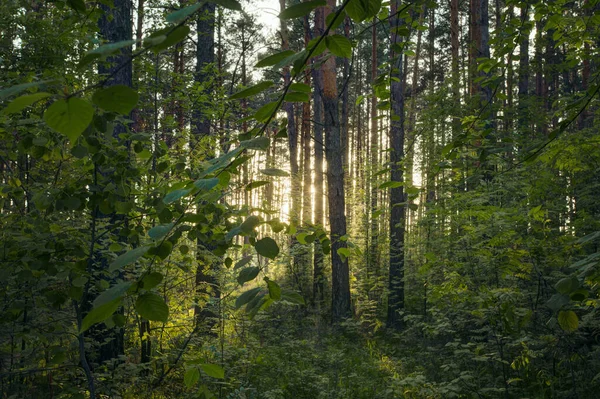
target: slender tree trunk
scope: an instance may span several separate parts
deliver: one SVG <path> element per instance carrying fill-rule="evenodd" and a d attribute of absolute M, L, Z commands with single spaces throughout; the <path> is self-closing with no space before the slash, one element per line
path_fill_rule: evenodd
<path fill-rule="evenodd" d="M 126 0 L 115 0 L 114 7 L 100 6 L 103 13 L 98 22 L 101 37 L 111 43 L 132 39 L 132 15 L 131 2 Z M 99 364 L 117 358 L 124 353 L 124 329 L 119 327 L 107 328 L 99 324 L 88 330 L 88 334 L 99 344 L 96 360 Z M 131 47 L 126 47 L 117 54 L 108 58 L 106 63 L 100 63 L 98 69 L 99 75 L 112 76 L 106 85 L 124 85 L 132 88 L 132 80 L 133 72 L 130 60 L 131 52 Z M 92 257 L 93 267 L 97 272 L 108 269 L 108 260 L 100 252 Z M 86 285 L 86 291 L 82 300 L 84 313 L 90 309 L 93 298 Z M 126 127 L 118 122 L 113 129 L 113 137 L 118 139 L 120 134 L 126 132 Z M 113 223 L 123 218 L 113 214 L 98 216 Z M 97 167 L 96 171 L 103 175 L 108 181 L 112 181 L 114 176 L 110 176 L 108 172 L 104 172 Z"/>
<path fill-rule="evenodd" d="M 339 104 L 336 73 L 336 57 L 331 56 L 322 64 L 323 82 L 324 128 L 326 136 L 327 182 L 328 190 L 329 220 L 331 232 L 332 284 L 332 319 L 337 322 L 351 315 L 348 259 L 340 254 L 339 251 L 347 248 L 346 241 L 341 239 L 346 235 L 346 224 L 344 186 L 344 172 L 341 154 L 341 135 L 339 111 Z M 325 7 L 324 17 L 330 14 L 335 7 L 337 0 L 328 0 L 329 7 Z"/>
<path fill-rule="evenodd" d="M 520 132 L 525 133 L 529 130 L 528 106 L 529 84 L 529 29 L 525 29 L 521 34 L 521 40 L 519 46 L 519 66 L 518 97 L 519 101 L 518 110 L 518 127 Z M 529 7 L 522 7 L 520 12 L 521 24 L 524 27 L 529 21 Z"/>
<path fill-rule="evenodd" d="M 215 31 L 215 4 L 207 3 L 201 8 L 197 23 L 197 29 L 198 35 L 196 53 L 196 65 L 195 82 L 202 87 L 206 94 L 210 93 L 211 89 L 207 84 L 212 74 L 206 69 L 214 63 Z M 212 244 L 207 243 L 197 240 L 196 258 L 198 263 L 195 280 L 198 297 L 205 297 L 220 298 L 220 287 L 217 274 L 219 270 L 219 264 L 211 255 Z M 211 140 L 210 147 L 214 148 L 216 144 L 216 139 L 212 137 L 211 120 L 206 116 L 209 103 L 197 104 L 192 115 L 192 148 L 201 140 Z M 218 312 L 206 305 L 203 307 L 195 306 L 196 323 L 205 322 L 206 330 L 210 331 L 217 321 Z M 208 153 L 208 157 L 214 157 L 215 153 L 214 149 Z"/>
<path fill-rule="evenodd" d="M 404 310 L 404 252 L 405 230 L 405 199 L 404 188 L 402 186 L 390 189 L 390 240 L 388 294 L 387 327 L 399 330 L 403 328 L 404 324 L 400 311 Z M 404 103 L 403 54 L 395 50 L 395 45 L 402 41 L 396 30 L 404 23 L 397 13 L 401 0 L 392 0 L 391 7 L 391 14 L 396 16 L 390 20 L 391 42 L 391 109 L 390 132 L 391 150 L 390 157 L 391 181 L 403 182 L 404 136 Z"/>
<path fill-rule="evenodd" d="M 314 209 L 315 225 L 320 226 L 324 226 L 323 204 L 323 137 L 323 101 L 322 97 L 323 83 L 323 73 L 321 68 L 314 67 L 312 70 L 313 83 L 314 87 L 313 92 L 313 115 L 314 122 L 313 126 L 314 136 L 314 160 L 315 164 L 314 181 Z M 324 299 L 325 276 L 324 273 L 324 255 L 322 249 L 320 240 L 315 240 L 313 271 L 313 299 L 316 304 L 321 303 Z M 315 12 L 315 36 L 319 36 L 323 34 L 324 30 L 324 8 L 317 8 Z"/>
<path fill-rule="evenodd" d="M 373 88 L 373 92 L 371 102 L 371 122 L 370 153 L 371 174 L 369 181 L 371 186 L 370 195 L 370 203 L 365 204 L 370 210 L 370 218 L 366 218 L 370 221 L 370 243 L 367 254 L 367 270 L 368 278 L 373 278 L 377 275 L 378 256 L 378 217 L 374 217 L 378 204 L 378 193 L 376 179 L 373 175 L 378 170 L 378 138 L 377 97 L 375 94 L 375 87 L 377 76 L 378 59 L 377 46 L 377 25 L 373 25 L 372 30 L 372 40 L 371 44 L 372 48 L 371 59 L 371 79 Z M 372 283 L 368 282 L 367 286 L 370 290 Z"/>
<path fill-rule="evenodd" d="M 349 94 L 350 64 L 350 60 L 347 58 L 343 58 L 343 71 L 342 75 L 343 79 L 342 84 L 342 88 L 341 125 L 341 137 L 342 163 L 345 176 L 347 176 L 349 168 L 349 106 L 348 102 Z M 344 21 L 344 35 L 350 40 L 350 19 L 347 15 Z M 349 215 L 349 209 L 346 209 L 346 215 Z M 350 182 L 346 181 L 346 187 L 348 187 Z"/>

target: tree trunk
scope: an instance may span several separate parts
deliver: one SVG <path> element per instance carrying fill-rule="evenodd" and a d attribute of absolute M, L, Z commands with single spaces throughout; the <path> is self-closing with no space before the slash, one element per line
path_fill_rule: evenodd
<path fill-rule="evenodd" d="M 390 188 L 390 240 L 388 294 L 387 326 L 397 330 L 402 329 L 404 324 L 400 311 L 404 310 L 404 271 L 405 209 L 405 200 L 404 187 Z M 401 0 L 392 0 L 391 7 L 391 14 L 396 16 L 390 20 L 392 65 L 391 74 L 391 111 L 390 132 L 391 150 L 390 157 L 391 181 L 403 182 L 404 136 L 404 100 L 403 57 L 402 53 L 396 51 L 396 46 L 401 40 L 397 32 L 398 27 L 404 22 L 397 13 Z"/>
<path fill-rule="evenodd" d="M 367 270 L 368 278 L 373 278 L 377 273 L 376 269 L 378 264 L 377 252 L 378 248 L 378 218 L 373 216 L 377 210 L 378 202 L 378 193 L 376 179 L 373 175 L 378 170 L 378 130 L 377 107 L 377 97 L 374 89 L 377 77 L 377 64 L 378 60 L 377 53 L 377 26 L 373 24 L 372 32 L 371 77 L 373 92 L 371 103 L 371 122 L 370 153 L 371 172 L 369 180 L 371 185 L 370 196 L 370 204 L 366 204 L 368 210 L 370 206 L 370 221 L 370 243 L 367 254 Z M 369 292 L 372 283 L 368 281 Z"/>
<path fill-rule="evenodd" d="M 201 8 L 197 23 L 197 29 L 198 35 L 196 53 L 196 68 L 195 81 L 204 91 L 208 95 L 212 89 L 206 86 L 206 82 L 210 79 L 211 73 L 205 70 L 214 62 L 215 37 L 214 33 L 215 19 L 215 4 L 207 3 Z M 220 298 L 220 288 L 217 276 L 219 265 L 210 252 L 212 248 L 211 245 L 198 239 L 196 251 L 197 268 L 195 281 L 197 297 L 205 297 Z M 214 140 L 211 129 L 211 121 L 206 115 L 209 104 L 197 104 L 192 115 L 192 149 L 200 140 Z M 202 307 L 196 306 L 194 310 L 197 323 L 204 322 L 206 326 L 205 330 L 209 332 L 216 323 L 217 312 L 206 305 Z M 212 149 L 207 156 L 209 158 L 214 157 L 215 153 Z M 216 141 L 210 144 L 210 148 L 215 148 Z"/>
<path fill-rule="evenodd" d="M 521 40 L 519 46 L 520 50 L 519 59 L 519 70 L 518 93 L 519 104 L 518 107 L 518 127 L 520 132 L 526 133 L 529 127 L 528 108 L 529 82 L 529 29 L 525 29 L 521 34 Z M 521 25 L 524 26 L 529 22 L 529 7 L 525 7 L 520 10 Z"/>
<path fill-rule="evenodd" d="M 460 81 L 459 58 L 459 50 L 460 46 L 459 39 L 459 0 L 450 0 L 451 46 L 451 52 L 452 86 L 452 90 L 454 109 L 454 113 L 452 120 L 452 137 L 453 141 L 458 135 L 461 127 L 460 112 Z"/>
<path fill-rule="evenodd" d="M 132 15 L 131 2 L 126 0 L 115 0 L 114 7 L 99 5 L 103 13 L 98 22 L 101 37 L 111 43 L 132 39 Z M 99 344 L 98 355 L 95 360 L 100 363 L 115 359 L 124 354 L 124 329 L 119 327 L 107 328 L 101 324 L 91 328 L 87 333 Z M 117 54 L 107 59 L 106 63 L 99 63 L 98 70 L 99 74 L 110 78 L 105 86 L 121 84 L 132 88 L 132 65 L 130 61 L 131 53 L 131 47 L 126 47 Z M 95 270 L 104 270 L 108 268 L 108 260 L 99 253 L 92 257 Z M 113 132 L 113 137 L 118 139 L 120 134 L 126 132 L 126 127 L 120 123 L 116 123 Z M 102 215 L 96 210 L 98 216 L 113 223 L 123 219 L 114 214 Z M 84 294 L 83 309 L 90 310 L 92 299 L 88 292 Z M 112 181 L 112 177 L 96 168 L 108 181 Z"/>
<path fill-rule="evenodd" d="M 348 260 L 337 251 L 347 248 L 346 241 L 341 239 L 346 235 L 346 223 L 344 189 L 344 173 L 341 152 L 341 134 L 339 112 L 338 108 L 339 104 L 336 73 L 336 57 L 330 56 L 322 66 L 323 76 L 323 88 L 322 92 L 324 111 L 324 128 L 326 136 L 327 179 L 329 214 L 329 218 L 331 233 L 332 283 L 332 320 L 338 322 L 351 315 Z M 324 17 L 330 14 L 335 7 L 337 0 L 328 0 L 329 7 L 325 8 Z"/>
<path fill-rule="evenodd" d="M 314 209 L 315 225 L 320 226 L 324 226 L 323 203 L 323 101 L 322 97 L 323 79 L 323 71 L 319 68 L 313 67 L 312 71 L 313 83 L 314 87 L 313 94 L 314 123 L 313 127 L 314 133 L 314 159 L 315 164 L 314 181 Z M 321 303 L 324 299 L 325 276 L 324 275 L 324 255 L 322 249 L 320 239 L 315 241 L 313 269 L 313 299 L 316 304 Z M 317 8 L 315 12 L 315 36 L 319 36 L 323 34 L 324 30 L 324 12 L 323 8 Z M 312 61 L 316 64 L 318 60 Z"/>

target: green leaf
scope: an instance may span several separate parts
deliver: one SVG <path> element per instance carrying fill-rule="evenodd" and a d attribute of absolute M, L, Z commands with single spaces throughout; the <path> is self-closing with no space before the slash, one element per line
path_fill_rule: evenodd
<path fill-rule="evenodd" d="M 344 248 L 339 248 L 337 249 L 337 253 L 342 259 L 346 259 L 350 257 L 350 251 L 348 248 L 342 247 Z"/>
<path fill-rule="evenodd" d="M 283 170 L 275 168 L 269 168 L 267 169 L 262 169 L 261 172 L 262 173 L 266 175 L 271 176 L 285 177 L 289 176 L 289 173 Z"/>
<path fill-rule="evenodd" d="M 183 21 L 201 8 L 204 4 L 204 2 L 199 2 L 199 3 L 180 9 L 171 13 L 166 16 L 166 21 L 173 24 L 177 24 Z"/>
<path fill-rule="evenodd" d="M 338 14 L 334 12 L 331 12 L 327 17 L 325 21 L 325 25 L 329 27 L 331 27 L 329 31 L 335 31 L 343 22 L 345 18 L 346 17 L 344 13 L 340 13 Z M 335 20 L 334 22 L 334 18 L 336 18 Z"/>
<path fill-rule="evenodd" d="M 251 191 L 252 189 L 260 187 L 272 183 L 269 181 L 255 181 L 246 185 L 245 188 L 246 191 Z"/>
<path fill-rule="evenodd" d="M 257 110 L 254 116 L 255 119 L 260 122 L 266 122 L 276 111 L 278 104 L 277 100 L 266 104 Z"/>
<path fill-rule="evenodd" d="M 25 90 L 39 86 L 43 84 L 55 82 L 54 80 L 45 80 L 47 81 L 42 81 L 26 83 L 16 85 L 0 90 L 0 102 Z"/>
<path fill-rule="evenodd" d="M 93 119 L 94 109 L 90 103 L 82 99 L 76 97 L 72 97 L 67 100 L 59 100 L 53 103 L 44 113 L 44 119 L 47 125 L 58 132 L 67 136 L 73 144 L 77 139 L 89 125 Z"/>
<path fill-rule="evenodd" d="M 297 239 L 299 243 L 305 245 L 309 243 L 307 242 L 306 241 L 306 237 L 310 234 L 308 233 L 299 233 L 298 235 L 297 233 L 296 239 Z"/>
<path fill-rule="evenodd" d="M 122 299 L 125 294 L 132 284 L 129 282 L 120 282 L 115 285 L 104 291 L 93 301 L 93 306 L 98 307 L 107 303 L 118 299 Z"/>
<path fill-rule="evenodd" d="M 152 51 L 156 54 L 165 49 L 178 43 L 186 38 L 190 32 L 190 27 L 186 25 L 182 25 L 174 29 L 171 27 L 165 28 L 154 33 L 150 35 L 149 39 L 158 39 L 155 41 L 147 40 L 145 43 L 152 46 Z M 164 40 L 159 38 L 162 36 L 166 36 Z"/>
<path fill-rule="evenodd" d="M 39 92 L 34 94 L 20 96 L 9 103 L 2 111 L 3 114 L 11 114 L 21 112 L 22 110 L 38 101 L 51 96 L 50 93 L 43 92 Z"/>
<path fill-rule="evenodd" d="M 67 0 L 67 5 L 74 10 L 79 13 L 84 13 L 86 10 L 86 6 L 84 0 Z"/>
<path fill-rule="evenodd" d="M 279 18 L 282 19 L 290 19 L 302 17 L 308 14 L 315 9 L 319 7 L 327 5 L 326 1 L 322 0 L 315 0 L 313 1 L 308 1 L 293 5 L 289 7 L 280 13 Z"/>
<path fill-rule="evenodd" d="M 576 277 L 572 276 L 571 277 L 567 277 L 562 279 L 556 283 L 555 287 L 557 291 L 563 294 L 567 295 L 579 288 L 579 281 Z"/>
<path fill-rule="evenodd" d="M 281 62 L 291 56 L 295 54 L 295 52 L 291 50 L 287 50 L 268 56 L 259 61 L 255 66 L 257 68 L 272 66 L 277 64 Z"/>
<path fill-rule="evenodd" d="M 155 254 L 164 260 L 165 259 L 171 254 L 173 247 L 173 243 L 169 241 L 162 241 L 159 246 L 155 248 L 154 249 Z"/>
<path fill-rule="evenodd" d="M 152 228 L 148 231 L 148 236 L 154 240 L 159 240 L 165 236 L 170 232 L 174 225 L 174 223 L 171 223 L 167 224 L 156 226 Z"/>
<path fill-rule="evenodd" d="M 195 367 L 190 367 L 192 368 L 187 369 L 184 375 L 184 383 L 187 388 L 191 388 L 197 384 L 200 378 L 200 373 L 199 369 Z"/>
<path fill-rule="evenodd" d="M 193 189 L 178 189 L 169 193 L 163 198 L 163 202 L 166 204 L 170 204 L 174 202 L 175 202 L 183 197 L 188 195 L 192 190 Z"/>
<path fill-rule="evenodd" d="M 124 40 L 126 41 L 121 41 L 102 45 L 97 48 L 90 51 L 86 53 L 86 54 L 80 62 L 77 69 L 81 69 L 97 59 L 104 59 L 109 56 L 124 48 L 131 46 L 136 43 L 136 40 Z"/>
<path fill-rule="evenodd" d="M 350 0 L 346 6 L 345 10 L 349 17 L 356 22 L 361 22 L 369 18 L 374 17 L 378 13 L 380 9 L 382 4 L 382 0 Z"/>
<path fill-rule="evenodd" d="M 276 301 L 281 299 L 281 296 L 282 292 L 280 287 L 276 282 L 269 279 L 266 280 L 269 292 L 269 296 L 274 300 Z"/>
<path fill-rule="evenodd" d="M 245 233 L 248 234 L 252 232 L 260 223 L 260 219 L 258 216 L 252 215 L 251 215 L 240 225 L 240 229 Z"/>
<path fill-rule="evenodd" d="M 237 262 L 236 263 L 234 266 L 234 270 L 238 269 L 246 265 L 252 261 L 253 257 L 254 256 L 250 255 L 244 257 Z"/>
<path fill-rule="evenodd" d="M 560 326 L 564 331 L 568 332 L 572 332 L 578 329 L 578 318 L 575 312 L 569 310 L 567 311 L 560 311 L 558 315 L 558 322 Z"/>
<path fill-rule="evenodd" d="M 562 294 L 557 294 L 559 293 L 555 294 L 548 300 L 546 304 L 549 308 L 555 312 L 559 310 L 565 305 L 569 303 L 569 298 Z"/>
<path fill-rule="evenodd" d="M 86 331 L 93 325 L 101 322 L 107 319 L 121 306 L 122 300 L 118 298 L 114 300 L 103 304 L 97 307 L 95 307 L 86 315 L 82 321 L 80 331 L 78 332 L 82 333 Z"/>
<path fill-rule="evenodd" d="M 236 11 L 242 11 L 242 7 L 240 3 L 238 1 L 234 0 L 210 0 L 210 2 L 228 9 Z"/>
<path fill-rule="evenodd" d="M 279 254 L 279 248 L 276 242 L 272 238 L 268 237 L 265 237 L 255 243 L 255 248 L 258 254 L 268 258 L 273 259 Z"/>
<path fill-rule="evenodd" d="M 588 298 L 589 294 L 589 292 L 587 290 L 583 289 L 578 289 L 570 294 L 570 298 L 571 300 L 579 302 L 584 300 Z"/>
<path fill-rule="evenodd" d="M 251 289 L 243 293 L 236 299 L 235 306 L 238 309 L 250 302 L 251 300 L 255 298 L 257 294 L 261 291 L 262 287 L 258 287 Z"/>
<path fill-rule="evenodd" d="M 328 49 L 335 55 L 340 57 L 351 58 L 352 56 L 352 45 L 350 41 L 345 37 L 341 35 L 332 35 L 325 38 L 325 43 Z"/>
<path fill-rule="evenodd" d="M 139 95 L 136 91 L 129 87 L 124 85 L 114 85 L 107 88 L 96 91 L 92 97 L 92 101 L 99 107 L 110 112 L 116 112 L 125 115 L 130 114 L 137 104 L 139 99 Z"/>
<path fill-rule="evenodd" d="M 270 139 L 268 137 L 260 136 L 262 137 L 257 137 L 249 140 L 241 141 L 239 146 L 247 149 L 260 150 L 265 150 L 269 147 L 270 143 Z"/>
<path fill-rule="evenodd" d="M 228 241 L 232 240 L 235 236 L 241 234 L 242 232 L 241 228 L 238 226 L 236 226 L 227 233 L 225 237 L 227 241 Z"/>
<path fill-rule="evenodd" d="M 248 267 L 243 269 L 242 269 L 238 275 L 237 280 L 240 285 L 244 285 L 243 284 L 256 278 L 259 272 L 259 268 L 257 267 Z"/>
<path fill-rule="evenodd" d="M 218 185 L 220 182 L 219 178 L 211 178 L 207 179 L 200 179 L 195 181 L 194 184 L 195 187 L 202 191 L 209 191 Z"/>
<path fill-rule="evenodd" d="M 229 97 L 230 100 L 247 98 L 248 97 L 253 96 L 262 92 L 268 89 L 274 84 L 273 81 L 264 81 L 255 85 L 235 93 Z"/>
<path fill-rule="evenodd" d="M 310 102 L 310 98 L 309 94 L 305 93 L 297 92 L 288 92 L 285 96 L 285 101 L 290 102 Z"/>
<path fill-rule="evenodd" d="M 134 262 L 146 253 L 150 247 L 148 246 L 143 246 L 131 250 L 121 255 L 110 264 L 109 269 L 110 272 L 114 271 Z"/>
<path fill-rule="evenodd" d="M 210 377 L 219 379 L 223 379 L 225 378 L 225 374 L 224 369 L 220 366 L 219 365 L 203 363 L 204 364 L 200 364 L 200 366 L 205 373 Z"/>
<path fill-rule="evenodd" d="M 142 279 L 142 288 L 146 290 L 149 290 L 157 286 L 162 282 L 164 277 L 162 273 L 158 272 L 152 272 L 148 274 Z"/>
<path fill-rule="evenodd" d="M 293 91 L 305 93 L 310 94 L 311 92 L 311 87 L 308 85 L 304 83 L 294 83 L 290 85 L 290 90 Z"/>
<path fill-rule="evenodd" d="M 326 49 L 327 48 L 325 42 L 325 40 L 320 40 L 319 41 L 320 37 L 316 37 L 309 42 L 305 48 L 309 50 L 314 48 L 314 50 L 312 50 L 312 57 L 316 57 L 323 53 Z"/>
<path fill-rule="evenodd" d="M 306 303 L 305 302 L 302 296 L 298 293 L 294 291 L 288 290 L 282 290 L 281 295 L 281 300 L 283 300 L 292 304 L 304 305 Z"/>
<path fill-rule="evenodd" d="M 72 281 L 72 285 L 75 287 L 82 287 L 87 283 L 88 279 L 86 276 L 79 276 Z"/>
<path fill-rule="evenodd" d="M 168 322 L 169 308 L 161 296 L 151 292 L 148 292 L 139 296 L 135 304 L 135 308 L 139 315 L 148 320 L 155 321 Z"/>
<path fill-rule="evenodd" d="M 385 182 L 380 185 L 379 184 L 379 189 L 394 188 L 402 187 L 404 184 L 403 182 L 391 181 L 387 181 L 389 182 Z"/>

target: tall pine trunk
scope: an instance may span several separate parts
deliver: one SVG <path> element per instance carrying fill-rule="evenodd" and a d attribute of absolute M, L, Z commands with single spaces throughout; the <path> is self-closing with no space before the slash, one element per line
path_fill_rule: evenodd
<path fill-rule="evenodd" d="M 402 329 L 404 324 L 400 313 L 404 308 L 404 252 L 405 230 L 405 218 L 406 212 L 404 186 L 390 188 L 390 241 L 389 264 L 388 297 L 387 326 L 397 330 Z M 397 51 L 397 45 L 402 42 L 397 29 L 404 23 L 397 12 L 400 4 L 400 0 L 392 0 L 391 7 L 391 13 L 394 17 L 390 20 L 391 42 L 391 110 L 390 133 L 391 150 L 390 157 L 391 181 L 403 182 L 404 178 L 403 174 L 404 144 L 405 139 L 404 128 L 404 100 L 403 57 L 402 53 Z"/>
<path fill-rule="evenodd" d="M 324 181 L 323 174 L 323 101 L 322 97 L 323 81 L 323 72 L 321 68 L 314 67 L 312 70 L 313 83 L 314 87 L 313 94 L 313 115 L 314 122 L 313 126 L 314 136 L 314 160 L 315 164 L 314 169 L 314 189 L 315 193 L 314 198 L 314 211 L 315 225 L 320 226 L 324 226 L 323 203 L 323 185 Z M 324 289 L 325 285 L 324 266 L 324 256 L 320 242 L 317 238 L 315 242 L 313 266 L 313 299 L 315 303 L 321 303 L 324 299 Z M 315 36 L 319 36 L 323 34 L 324 30 L 324 8 L 318 8 L 315 12 Z"/>
<path fill-rule="evenodd" d="M 351 315 L 348 260 L 337 251 L 347 248 L 346 241 L 341 239 L 346 235 L 346 226 L 343 161 L 341 155 L 341 136 L 336 69 L 336 57 L 332 55 L 322 64 L 323 78 L 323 88 L 322 92 L 324 111 L 324 127 L 326 138 L 327 180 L 328 191 L 329 219 L 331 234 L 332 284 L 332 320 L 338 322 Z M 326 19 L 335 7 L 337 0 L 328 0 L 328 5 L 323 13 Z"/>

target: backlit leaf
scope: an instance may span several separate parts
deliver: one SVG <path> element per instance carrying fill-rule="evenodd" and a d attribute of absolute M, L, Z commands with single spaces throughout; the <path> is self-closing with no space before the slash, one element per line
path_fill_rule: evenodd
<path fill-rule="evenodd" d="M 131 250 L 121 255 L 111 263 L 109 267 L 109 271 L 113 271 L 119 269 L 129 264 L 134 262 L 146 253 L 150 247 L 148 246 L 143 246 Z"/>
<path fill-rule="evenodd" d="M 225 378 L 225 374 L 224 370 L 221 366 L 213 364 L 200 364 L 200 366 L 205 373 L 210 377 L 219 379 L 223 379 Z"/>
<path fill-rule="evenodd" d="M 39 92 L 34 94 L 20 96 L 9 103 L 2 111 L 3 114 L 11 114 L 20 112 L 27 107 L 43 99 L 51 96 L 50 93 L 43 92 Z"/>
<path fill-rule="evenodd" d="M 99 90 L 94 93 L 91 100 L 99 107 L 107 111 L 121 113 L 119 114 L 128 115 L 134 109 L 139 99 L 139 94 L 131 88 L 124 85 L 115 85 Z"/>
<path fill-rule="evenodd" d="M 284 19 L 290 19 L 302 17 L 308 14 L 317 7 L 324 6 L 327 4 L 325 0 L 316 0 L 312 1 L 308 1 L 293 5 L 289 7 L 280 13 L 279 18 Z"/>
<path fill-rule="evenodd" d="M 195 367 L 190 367 L 192 368 L 187 369 L 184 375 L 184 383 L 187 388 L 191 388 L 196 385 L 200 378 L 200 373 L 199 369 Z"/>
<path fill-rule="evenodd" d="M 275 65 L 289 57 L 295 54 L 295 52 L 291 50 L 286 50 L 281 52 L 268 56 L 259 61 L 254 67 L 258 68 L 266 67 Z"/>
<path fill-rule="evenodd" d="M 269 279 L 268 278 L 267 283 L 267 284 L 269 292 L 269 296 L 274 300 L 280 300 L 282 292 L 280 287 L 276 282 Z"/>
<path fill-rule="evenodd" d="M 130 287 L 132 283 L 130 282 L 119 282 L 108 289 L 102 292 L 93 302 L 93 307 L 98 307 L 107 303 L 113 301 L 117 299 L 122 299 L 125 294 Z"/>
<path fill-rule="evenodd" d="M 44 113 L 44 119 L 47 125 L 58 132 L 67 136 L 72 143 L 79 137 L 92 121 L 94 113 L 94 109 L 88 101 L 75 97 L 72 97 L 67 100 L 59 100 L 53 103 Z"/>
<path fill-rule="evenodd" d="M 340 57 L 351 58 L 352 56 L 352 45 L 350 41 L 345 37 L 341 35 L 332 35 L 325 38 L 325 43 L 328 49 L 335 55 Z"/>
<path fill-rule="evenodd" d="M 80 332 L 81 334 L 90 328 L 90 327 L 107 319 L 120 307 L 122 302 L 121 297 L 114 300 L 93 308 L 84 318 L 81 325 Z"/>
<path fill-rule="evenodd" d="M 169 309 L 163 298 L 155 293 L 149 292 L 139 296 L 135 304 L 135 308 L 139 315 L 148 320 L 155 321 L 167 322 L 169 314 Z"/>
<path fill-rule="evenodd" d="M 560 326 L 564 331 L 568 332 L 572 332 L 578 329 L 578 318 L 575 312 L 569 310 L 567 311 L 560 311 L 558 315 L 558 322 Z"/>
<path fill-rule="evenodd" d="M 256 95 L 268 89 L 273 85 L 273 81 L 264 81 L 255 85 L 235 93 L 229 97 L 230 100 L 237 99 L 241 99 Z"/>

